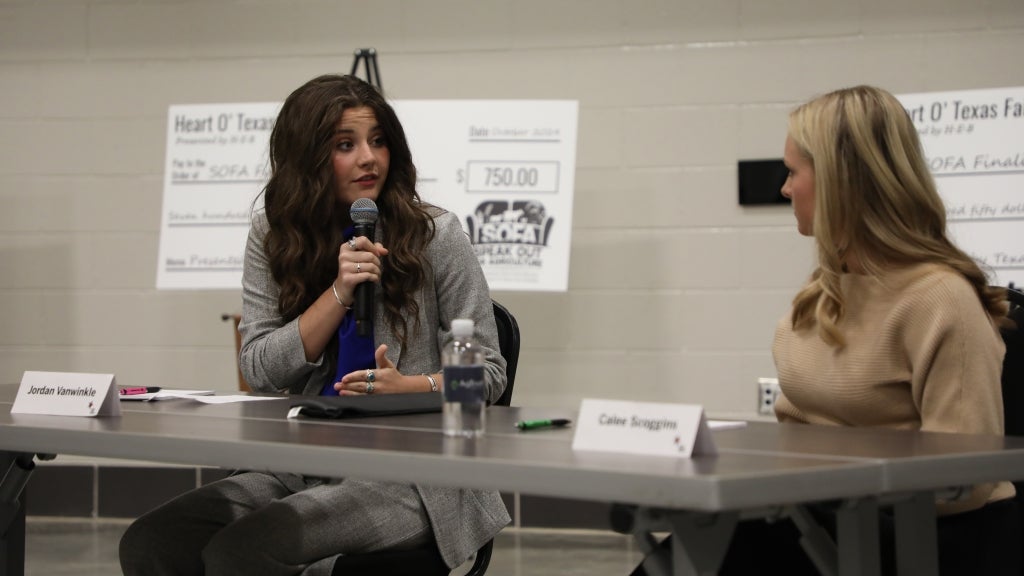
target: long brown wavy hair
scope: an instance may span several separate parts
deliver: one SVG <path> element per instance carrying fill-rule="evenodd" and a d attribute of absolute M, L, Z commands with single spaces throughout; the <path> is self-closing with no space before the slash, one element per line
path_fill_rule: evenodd
<path fill-rule="evenodd" d="M 374 112 L 390 154 L 390 167 L 376 203 L 379 211 L 377 226 L 382 229 L 389 253 L 382 263 L 381 286 L 385 318 L 404 346 L 408 330 L 406 316 L 418 319 L 419 305 L 414 297 L 426 280 L 426 262 L 423 251 L 434 235 L 433 221 L 415 188 L 416 172 L 404 131 L 394 111 L 377 88 L 354 76 L 324 75 L 311 80 L 291 93 L 283 104 L 270 137 L 269 152 L 271 175 L 263 191 L 265 212 L 270 226 L 264 245 L 273 277 L 280 287 L 279 311 L 286 322 L 298 317 L 332 284 L 338 273 L 338 251 L 343 240 L 343 228 L 351 222 L 348 211 L 350 207 L 339 200 L 332 165 L 334 133 L 345 109 L 367 107 Z"/>
<path fill-rule="evenodd" d="M 877 277 L 888 267 L 928 262 L 945 265 L 962 275 L 972 285 L 985 311 L 1000 324 L 1005 324 L 1007 307 L 1005 290 L 989 286 L 985 273 L 973 259 L 956 246 L 947 236 L 945 208 L 929 171 L 916 130 L 903 105 L 890 93 L 868 85 L 832 91 L 800 106 L 790 114 L 788 135 L 815 169 L 815 210 L 813 228 L 818 254 L 818 266 L 808 284 L 795 296 L 791 320 L 795 330 L 815 327 L 824 341 L 841 348 L 845 341 L 837 326 L 845 314 L 845 303 L 839 280 L 848 255 L 853 255 L 865 273 Z"/>

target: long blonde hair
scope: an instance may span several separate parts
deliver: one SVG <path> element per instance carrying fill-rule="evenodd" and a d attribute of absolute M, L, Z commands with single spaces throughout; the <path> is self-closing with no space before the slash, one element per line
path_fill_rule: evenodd
<path fill-rule="evenodd" d="M 792 323 L 795 330 L 817 327 L 820 337 L 829 344 L 841 348 L 846 342 L 837 325 L 845 315 L 845 305 L 839 278 L 849 257 L 855 258 L 862 272 L 877 277 L 887 268 L 915 263 L 940 263 L 958 272 L 973 286 L 983 307 L 995 320 L 1006 316 L 1005 290 L 989 287 L 987 278 L 976 262 L 951 242 L 946 233 L 946 211 L 927 166 L 916 130 L 904 107 L 891 93 L 867 85 L 829 92 L 798 107 L 790 114 L 788 136 L 815 168 L 815 206 L 813 227 L 819 263 L 807 285 L 794 297 Z"/>

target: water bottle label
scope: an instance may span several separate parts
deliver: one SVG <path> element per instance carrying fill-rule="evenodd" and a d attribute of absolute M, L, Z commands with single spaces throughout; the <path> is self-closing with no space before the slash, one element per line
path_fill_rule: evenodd
<path fill-rule="evenodd" d="M 484 371 L 481 365 L 475 366 L 448 366 L 443 369 L 444 381 L 444 402 L 459 402 L 465 404 L 480 404 L 485 402 L 485 392 Z"/>

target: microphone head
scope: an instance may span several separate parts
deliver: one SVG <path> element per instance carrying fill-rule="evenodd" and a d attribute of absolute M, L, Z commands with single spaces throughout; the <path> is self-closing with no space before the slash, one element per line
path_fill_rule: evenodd
<path fill-rule="evenodd" d="M 373 200 L 366 198 L 359 198 L 351 205 L 350 212 L 350 217 L 354 224 L 374 224 L 378 218 L 378 210 L 377 206 Z"/>

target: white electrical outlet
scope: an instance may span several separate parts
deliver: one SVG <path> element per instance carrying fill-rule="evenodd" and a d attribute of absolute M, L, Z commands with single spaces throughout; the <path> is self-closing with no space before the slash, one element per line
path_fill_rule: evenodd
<path fill-rule="evenodd" d="M 774 415 L 774 407 L 777 399 L 781 392 L 777 378 L 758 378 L 758 413 L 764 415 Z"/>

